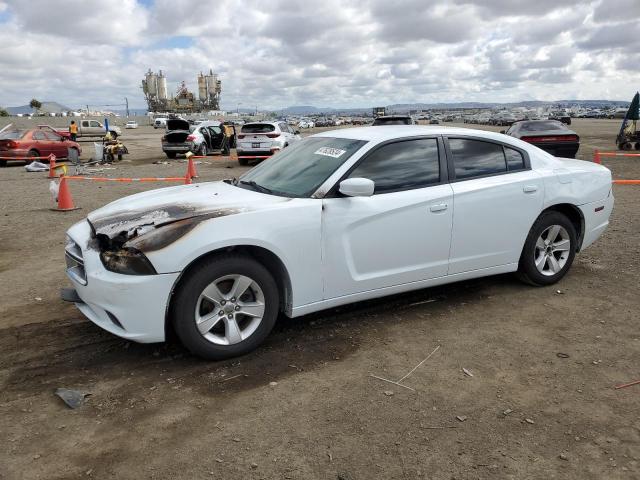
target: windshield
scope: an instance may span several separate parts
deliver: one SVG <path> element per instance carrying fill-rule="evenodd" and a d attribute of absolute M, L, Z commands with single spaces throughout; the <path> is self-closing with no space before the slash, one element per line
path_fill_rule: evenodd
<path fill-rule="evenodd" d="M 254 182 L 264 189 L 271 190 L 273 194 L 294 197 L 308 197 L 340 166 L 367 142 L 359 140 L 325 137 L 308 137 L 283 150 L 260 164 L 241 177 L 238 187 L 251 189 L 256 187 L 246 184 Z"/>
<path fill-rule="evenodd" d="M 10 140 L 21 139 L 27 131 L 23 130 L 10 130 L 12 131 L 7 131 L 0 133 L 0 140 Z"/>
<path fill-rule="evenodd" d="M 242 127 L 241 132 L 244 133 L 269 133 L 275 131 L 275 126 L 270 124 L 247 124 Z"/>

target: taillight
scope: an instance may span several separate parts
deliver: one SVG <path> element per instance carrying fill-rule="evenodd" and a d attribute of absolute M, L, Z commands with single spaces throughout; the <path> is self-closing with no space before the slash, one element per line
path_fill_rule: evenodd
<path fill-rule="evenodd" d="M 578 141 L 579 137 L 576 135 L 559 135 L 555 136 L 526 136 L 519 138 L 523 141 L 531 143 L 544 142 L 559 142 Z"/>
<path fill-rule="evenodd" d="M 239 139 L 244 139 L 245 137 L 246 136 L 242 134 L 238 134 L 237 137 Z"/>
<path fill-rule="evenodd" d="M 188 141 L 193 141 L 197 138 L 193 135 L 188 135 L 186 139 Z"/>
<path fill-rule="evenodd" d="M 7 141 L 6 147 L 10 149 L 19 147 L 18 146 L 18 143 L 14 141 L 9 141 L 8 143 Z"/>
<path fill-rule="evenodd" d="M 267 134 L 267 137 L 270 138 L 276 138 L 280 136 L 280 134 L 276 133 L 271 133 Z"/>

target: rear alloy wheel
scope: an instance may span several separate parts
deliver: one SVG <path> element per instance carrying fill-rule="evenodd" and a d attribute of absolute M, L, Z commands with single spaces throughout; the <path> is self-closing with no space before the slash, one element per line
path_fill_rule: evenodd
<path fill-rule="evenodd" d="M 575 256 L 577 237 L 574 226 L 566 216 L 558 212 L 551 211 L 543 213 L 536 221 L 529 232 L 520 260 L 519 273 L 522 279 L 531 284 L 539 286 L 549 285 L 557 282 L 567 273 Z"/>
<path fill-rule="evenodd" d="M 218 360 L 245 354 L 251 351 L 263 342 L 274 326 L 279 308 L 278 290 L 274 279 L 265 267 L 251 258 L 240 256 L 228 256 L 207 260 L 190 272 L 176 292 L 173 307 L 173 321 L 176 332 L 185 346 L 193 353 L 207 359 Z"/>

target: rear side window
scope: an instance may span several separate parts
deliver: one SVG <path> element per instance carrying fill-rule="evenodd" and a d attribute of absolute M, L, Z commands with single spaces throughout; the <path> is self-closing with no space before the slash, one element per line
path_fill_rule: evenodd
<path fill-rule="evenodd" d="M 504 173 L 507 171 L 505 156 L 501 145 L 477 140 L 467 139 L 449 139 L 449 144 L 453 159 L 456 179 L 465 179 L 488 175 Z"/>
<path fill-rule="evenodd" d="M 44 132 L 40 131 L 34 131 L 32 135 L 32 139 L 35 140 L 45 140 L 46 138 Z"/>
<path fill-rule="evenodd" d="M 247 124 L 242 127 L 241 132 L 244 133 L 269 133 L 275 131 L 275 126 L 270 124 Z"/>
<path fill-rule="evenodd" d="M 507 163 L 507 167 L 508 171 L 522 170 L 525 168 L 524 159 L 522 153 L 514 149 L 508 147 L 504 147 L 504 150 Z"/>
<path fill-rule="evenodd" d="M 387 144 L 377 149 L 365 158 L 363 162 L 355 168 L 349 176 L 351 178 L 367 178 L 375 182 L 375 194 L 419 188 L 438 183 L 440 179 L 439 156 L 437 139 L 417 139 Z"/>

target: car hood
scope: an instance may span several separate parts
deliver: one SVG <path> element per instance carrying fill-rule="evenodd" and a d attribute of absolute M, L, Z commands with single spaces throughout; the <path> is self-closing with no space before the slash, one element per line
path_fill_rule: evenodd
<path fill-rule="evenodd" d="M 152 238 L 154 242 L 146 242 L 144 237 L 158 237 L 150 234 L 163 226 L 173 225 L 172 231 L 174 235 L 183 235 L 201 222 L 210 219 L 252 211 L 268 209 L 292 199 L 269 195 L 241 188 L 222 182 L 205 183 L 165 188 L 144 192 L 119 199 L 89 214 L 87 218 L 91 225 L 96 236 L 109 246 L 113 241 L 118 246 L 133 247 L 143 250 L 159 249 L 158 238 Z M 169 240 L 163 237 L 161 244 Z"/>

